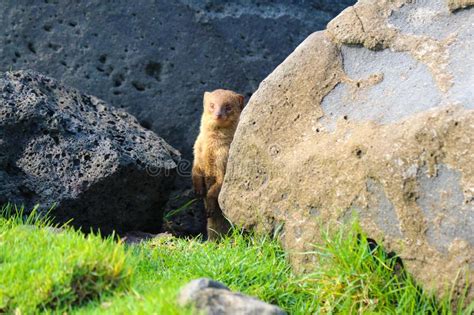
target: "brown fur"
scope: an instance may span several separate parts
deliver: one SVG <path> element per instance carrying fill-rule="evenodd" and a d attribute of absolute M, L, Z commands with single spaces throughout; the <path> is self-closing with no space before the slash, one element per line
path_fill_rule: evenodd
<path fill-rule="evenodd" d="M 192 174 L 193 186 L 196 194 L 203 197 L 207 214 L 207 224 L 208 238 L 212 240 L 228 232 L 230 225 L 223 215 L 218 203 L 218 197 L 224 178 L 230 145 L 232 141 L 244 104 L 244 100 L 243 96 L 231 91 L 219 89 L 212 92 L 204 92 L 203 111 L 201 122 L 200 131 L 194 146 L 194 160 Z"/>

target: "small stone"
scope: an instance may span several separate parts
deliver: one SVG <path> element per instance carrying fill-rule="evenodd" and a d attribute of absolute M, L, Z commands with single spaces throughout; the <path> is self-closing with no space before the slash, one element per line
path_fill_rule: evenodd
<path fill-rule="evenodd" d="M 181 289 L 178 298 L 178 305 L 185 306 L 193 305 L 199 311 L 207 315 L 232 315 L 236 314 L 243 315 L 282 315 L 287 313 L 278 307 L 261 301 L 255 298 L 239 293 L 232 292 L 228 287 L 221 283 L 207 278 L 200 278 L 190 282 Z"/>

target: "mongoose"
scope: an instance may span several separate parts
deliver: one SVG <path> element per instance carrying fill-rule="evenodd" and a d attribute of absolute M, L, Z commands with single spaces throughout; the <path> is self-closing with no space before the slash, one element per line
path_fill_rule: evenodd
<path fill-rule="evenodd" d="M 223 215 L 218 203 L 218 198 L 224 178 L 228 157 L 229 149 L 242 111 L 244 107 L 244 97 L 241 95 L 229 90 L 218 89 L 212 92 L 205 92 L 203 100 L 203 112 L 201 120 L 200 132 L 194 145 L 194 159 L 192 173 L 192 178 L 194 190 L 197 195 L 203 197 L 207 216 L 207 225 L 208 239 L 213 240 L 217 239 L 228 232 L 230 228 L 230 224 Z"/>

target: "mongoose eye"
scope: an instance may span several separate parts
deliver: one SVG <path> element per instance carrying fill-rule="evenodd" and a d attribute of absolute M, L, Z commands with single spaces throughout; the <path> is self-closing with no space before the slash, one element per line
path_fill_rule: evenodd
<path fill-rule="evenodd" d="M 225 107 L 225 111 L 228 112 L 230 112 L 232 109 L 231 105 L 227 104 Z"/>
<path fill-rule="evenodd" d="M 211 108 L 209 109 L 214 109 L 215 106 L 214 103 L 210 103 L 209 107 Z"/>

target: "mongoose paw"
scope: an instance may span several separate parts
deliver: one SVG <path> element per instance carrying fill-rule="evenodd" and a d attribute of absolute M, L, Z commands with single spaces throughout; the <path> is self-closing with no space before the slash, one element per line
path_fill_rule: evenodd
<path fill-rule="evenodd" d="M 203 197 L 205 194 L 205 192 L 204 187 L 203 187 L 200 185 L 195 185 L 194 187 L 194 191 L 195 195 L 199 197 Z"/>

